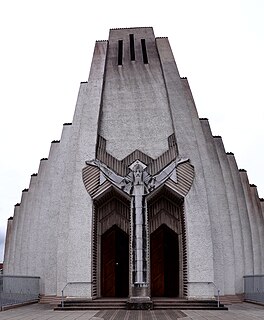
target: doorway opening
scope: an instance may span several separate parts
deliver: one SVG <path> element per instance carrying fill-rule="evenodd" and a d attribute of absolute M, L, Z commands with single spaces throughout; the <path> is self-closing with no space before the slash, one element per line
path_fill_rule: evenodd
<path fill-rule="evenodd" d="M 116 225 L 114 225 L 101 236 L 101 297 L 127 297 L 129 292 L 129 236 L 122 230 Z"/>
<path fill-rule="evenodd" d="M 164 224 L 162 224 L 159 228 L 152 233 L 150 237 L 150 252 L 151 260 L 150 264 L 151 270 L 151 295 L 157 297 L 179 297 L 179 246 L 178 235 Z"/>

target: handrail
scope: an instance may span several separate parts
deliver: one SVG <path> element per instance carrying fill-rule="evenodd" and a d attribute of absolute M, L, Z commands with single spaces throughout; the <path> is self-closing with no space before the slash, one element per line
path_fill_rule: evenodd
<path fill-rule="evenodd" d="M 61 300 L 62 308 L 64 308 L 64 291 L 67 286 L 71 284 L 91 284 L 94 282 L 80 281 L 76 281 L 72 282 L 67 282 L 65 286 L 63 288 L 61 292 L 62 292 L 62 298 Z"/>
<path fill-rule="evenodd" d="M 218 304 L 217 302 L 218 306 L 219 309 L 220 305 L 220 289 L 216 286 L 214 282 L 207 282 L 208 285 L 211 284 L 216 288 L 218 293 L 217 296 L 218 296 L 217 300 Z M 193 282 L 187 282 L 190 283 L 202 283 L 204 282 L 199 282 L 193 281 L 195 282 L 191 281 Z"/>
<path fill-rule="evenodd" d="M 208 284 L 213 284 L 213 285 L 217 290 L 217 303 L 219 309 L 220 306 L 220 289 L 216 286 L 214 282 L 208 282 Z"/>

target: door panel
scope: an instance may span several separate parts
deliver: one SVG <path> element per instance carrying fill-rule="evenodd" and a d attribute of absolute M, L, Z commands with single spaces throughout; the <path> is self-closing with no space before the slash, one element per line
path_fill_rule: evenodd
<path fill-rule="evenodd" d="M 101 295 L 105 297 L 128 297 L 129 279 L 129 239 L 128 235 L 116 226 L 113 226 L 107 231 L 102 235 L 101 242 Z"/>
<path fill-rule="evenodd" d="M 102 283 L 101 292 L 102 296 L 109 297 L 114 297 L 115 295 L 115 230 L 111 228 L 111 229 L 106 232 L 106 233 L 102 235 L 101 242 L 101 270 L 102 272 L 101 277 Z"/>
<path fill-rule="evenodd" d="M 127 234 L 122 231 L 123 230 L 118 229 L 116 235 L 116 250 L 115 273 L 115 281 L 116 293 L 116 297 L 126 297 L 128 296 L 129 286 L 129 238 Z"/>
<path fill-rule="evenodd" d="M 179 296 L 179 254 L 178 235 L 174 232 L 171 229 L 167 228 L 165 233 L 164 242 L 164 259 L 165 263 L 164 268 L 164 281 L 165 289 L 164 296 L 170 297 L 174 297 Z"/>
<path fill-rule="evenodd" d="M 175 297 L 179 295 L 179 256 L 178 235 L 166 226 L 166 225 L 162 225 L 155 231 L 151 234 L 150 239 L 151 277 L 151 295 L 159 297 Z"/>
<path fill-rule="evenodd" d="M 151 295 L 154 296 L 163 296 L 164 292 L 164 269 L 163 258 L 164 260 L 163 253 L 163 231 L 162 229 L 158 230 L 151 234 L 150 240 L 150 244 L 151 270 Z"/>

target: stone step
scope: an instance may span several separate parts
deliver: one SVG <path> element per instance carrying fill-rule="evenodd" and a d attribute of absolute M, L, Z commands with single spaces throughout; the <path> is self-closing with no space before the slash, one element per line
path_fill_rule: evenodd
<path fill-rule="evenodd" d="M 227 310 L 227 308 L 222 304 L 221 303 L 218 309 L 217 301 L 207 300 L 182 300 L 184 299 L 178 300 L 179 299 L 175 300 L 153 300 L 153 308 L 156 309 L 183 309 L 202 310 L 200 309 L 209 310 L 215 310 L 219 309 L 223 310 Z"/>
<path fill-rule="evenodd" d="M 169 307 L 167 306 L 162 306 L 152 308 L 155 310 L 227 310 L 229 309 L 225 306 L 216 307 L 204 306 L 180 306 L 176 305 L 174 306 Z"/>
<path fill-rule="evenodd" d="M 41 296 L 40 297 L 39 303 L 42 304 L 46 304 L 57 305 L 61 302 L 61 298 L 60 296 L 50 295 L 46 295 L 44 296 L 45 295 Z"/>
<path fill-rule="evenodd" d="M 243 295 L 223 295 L 225 296 L 220 296 L 220 301 L 222 304 L 229 305 L 238 303 L 242 303 L 244 299 L 243 300 Z"/>
<path fill-rule="evenodd" d="M 124 301 L 113 301 L 115 300 L 109 301 L 91 300 L 89 301 L 66 301 L 64 302 L 64 306 L 63 308 L 61 302 L 56 308 L 55 306 L 54 310 L 93 310 L 122 309 L 126 309 L 126 300 Z"/>
<path fill-rule="evenodd" d="M 73 299 L 67 298 L 64 302 L 64 307 L 62 307 L 62 303 L 60 303 L 56 308 L 55 306 L 54 310 L 93 310 L 122 309 L 126 309 L 126 304 L 127 298 L 107 298 L 91 300 L 85 299 L 76 299 L 78 298 Z"/>
<path fill-rule="evenodd" d="M 100 305 L 90 305 L 88 306 L 78 306 L 80 307 L 74 306 L 66 306 L 63 308 L 60 306 L 55 307 L 54 310 L 57 311 L 69 311 L 86 310 L 124 310 L 126 309 L 126 305 L 122 306 L 108 305 L 110 306 Z"/>
<path fill-rule="evenodd" d="M 124 309 L 128 309 L 127 303 L 127 299 L 107 299 L 85 300 L 86 299 L 78 300 L 79 299 L 70 300 L 68 299 L 64 301 L 64 305 L 63 308 L 61 303 L 56 306 L 53 310 L 91 310 Z M 220 307 L 217 306 L 217 301 L 207 300 L 192 301 L 183 299 L 153 299 L 153 309 L 180 309 L 187 310 L 185 309 L 200 310 L 227 310 L 227 307 L 220 303 Z M 140 310 L 140 305 L 136 307 Z"/>
<path fill-rule="evenodd" d="M 229 309 L 225 306 L 221 304 L 220 304 L 219 308 L 215 305 L 206 304 L 202 305 L 196 304 L 175 304 L 167 305 L 163 304 L 157 305 L 153 304 L 153 309 L 171 309 L 188 310 L 186 309 L 193 310 L 227 310 Z"/>

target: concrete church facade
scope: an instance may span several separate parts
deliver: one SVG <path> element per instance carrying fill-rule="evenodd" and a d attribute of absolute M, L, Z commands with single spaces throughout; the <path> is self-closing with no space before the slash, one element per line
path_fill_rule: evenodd
<path fill-rule="evenodd" d="M 264 201 L 258 197 L 256 186 L 249 184 L 246 171 L 238 169 L 234 155 L 225 151 L 221 137 L 212 135 L 208 120 L 199 118 L 187 79 L 180 76 L 167 38 L 155 38 L 152 28 L 110 29 L 109 40 L 96 42 L 88 82 L 81 82 L 73 122 L 64 124 L 60 141 L 52 141 L 48 159 L 41 159 L 38 173 L 31 176 L 30 187 L 22 192 L 21 203 L 15 206 L 14 216 L 8 220 L 4 262 L 4 274 L 41 276 L 41 295 L 59 295 L 68 282 L 68 295 L 77 297 L 82 296 L 89 298 L 108 297 L 128 297 L 132 299 L 149 299 L 154 296 L 179 297 L 190 299 L 214 299 L 215 286 L 220 289 L 221 295 L 243 294 L 243 275 L 264 274 L 264 254 L 262 249 L 264 238 Z"/>

